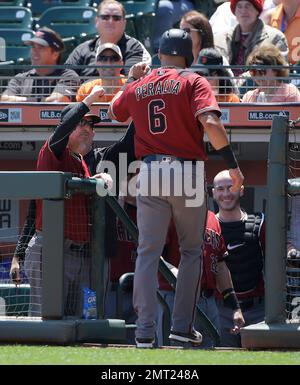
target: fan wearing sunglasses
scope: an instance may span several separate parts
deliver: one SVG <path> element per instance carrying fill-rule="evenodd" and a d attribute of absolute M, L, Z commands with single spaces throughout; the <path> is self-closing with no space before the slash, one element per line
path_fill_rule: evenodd
<path fill-rule="evenodd" d="M 198 56 L 201 49 L 208 48 L 214 48 L 214 41 L 212 29 L 210 25 L 209 21 L 205 15 L 197 11 L 190 11 L 183 15 L 180 21 L 180 28 L 188 32 L 192 39 L 193 45 L 193 52 L 194 60 L 193 64 L 196 64 L 198 60 Z"/>
<path fill-rule="evenodd" d="M 300 102 L 300 92 L 294 84 L 288 83 L 286 81 L 289 75 L 288 65 L 279 49 L 275 46 L 270 44 L 265 44 L 255 49 L 250 55 L 246 63 L 250 66 L 250 75 L 257 86 L 257 88 L 249 91 L 243 96 L 242 102 L 252 103 L 259 102 L 275 103 L 278 102 Z"/>
<path fill-rule="evenodd" d="M 116 45 L 112 43 L 104 43 L 99 46 L 97 50 L 96 57 L 97 70 L 99 75 L 99 78 L 85 83 L 80 87 L 77 93 L 76 98 L 78 102 L 82 101 L 87 95 L 89 95 L 95 86 L 99 86 L 103 87 L 105 92 L 104 95 L 100 95 L 97 102 L 110 102 L 115 94 L 118 92 L 125 83 L 126 79 L 121 73 L 124 64 L 122 54 L 120 48 Z"/>
<path fill-rule="evenodd" d="M 98 36 L 79 45 L 72 51 L 65 63 L 71 66 L 82 66 L 75 71 L 82 77 L 93 76 L 98 76 L 98 72 L 96 67 L 97 51 L 98 47 L 105 43 L 112 43 L 120 47 L 124 64 L 124 69 L 121 71 L 126 75 L 130 67 L 135 64 L 141 61 L 151 65 L 151 57 L 149 53 L 142 43 L 135 38 L 130 36 L 125 33 L 126 25 L 126 15 L 123 3 L 115 0 L 104 0 L 99 2 L 95 24 Z"/>

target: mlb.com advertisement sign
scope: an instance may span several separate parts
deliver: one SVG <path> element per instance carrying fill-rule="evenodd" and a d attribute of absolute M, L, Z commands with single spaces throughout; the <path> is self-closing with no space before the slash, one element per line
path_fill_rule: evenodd
<path fill-rule="evenodd" d="M 289 118 L 289 111 L 278 111 L 273 110 L 269 111 L 248 111 L 248 120 L 251 121 L 272 121 L 274 116 L 281 116 Z"/>
<path fill-rule="evenodd" d="M 3 109 L 5 108 L 1 109 L 0 110 L 0 123 L 4 123 L 2 122 L 9 123 L 22 123 L 22 109 L 20 108 L 9 108 Z"/>

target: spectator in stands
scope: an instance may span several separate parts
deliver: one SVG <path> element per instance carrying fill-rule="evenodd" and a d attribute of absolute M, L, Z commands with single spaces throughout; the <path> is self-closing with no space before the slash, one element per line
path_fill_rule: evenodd
<path fill-rule="evenodd" d="M 76 98 L 77 102 L 81 101 L 90 93 L 94 86 L 98 85 L 103 87 L 105 91 L 104 95 L 100 97 L 99 102 L 110 102 L 115 94 L 119 91 L 124 84 L 127 79 L 121 73 L 121 71 L 123 64 L 122 54 L 120 48 L 116 45 L 112 43 L 106 43 L 99 45 L 96 55 L 96 63 L 99 67 L 97 69 L 99 74 L 99 78 L 85 83 L 80 87 L 77 93 Z"/>
<path fill-rule="evenodd" d="M 243 195 L 244 189 L 243 185 L 239 192 L 231 193 L 232 180 L 228 170 L 224 170 L 216 175 L 213 182 L 213 197 L 218 206 L 219 210 L 216 216 L 220 224 L 222 233 L 227 247 L 227 254 L 225 261 L 230 271 L 234 287 L 245 321 L 245 325 L 258 323 L 264 321 L 264 283 L 263 274 L 265 239 L 264 213 L 247 214 L 241 207 L 239 198 Z M 232 327 L 232 310 L 227 307 L 225 301 L 221 298 L 217 300 L 219 312 L 221 328 L 221 346 L 241 347 L 240 336 L 231 334 L 230 330 Z"/>
<path fill-rule="evenodd" d="M 125 34 L 126 21 L 125 16 L 125 10 L 122 4 L 115 0 L 102 0 L 98 7 L 98 13 L 96 19 L 96 26 L 99 36 L 85 42 L 81 44 L 72 51 L 65 63 L 72 66 L 82 65 L 84 67 L 80 69 L 75 69 L 78 74 L 82 77 L 93 76 L 98 76 L 97 68 L 90 67 L 96 65 L 96 54 L 98 46 L 105 43 L 114 43 L 120 47 L 124 63 L 124 64 L 128 69 L 125 68 L 125 73 L 128 73 L 129 67 L 136 63 L 143 61 L 149 64 L 151 63 L 151 56 L 142 43 L 136 39 Z"/>
<path fill-rule="evenodd" d="M 1 101 L 16 102 L 34 101 L 55 102 L 69 102 L 75 99 L 76 92 L 80 82 L 79 76 L 72 69 L 57 69 L 49 67 L 47 68 L 35 68 L 23 73 L 18 74 L 8 82 L 8 86 L 1 97 Z M 64 47 L 61 37 L 54 31 L 44 26 L 38 30 L 33 38 L 24 42 L 31 47 L 31 64 L 34 66 L 54 66 L 59 64 L 60 57 Z"/>
<path fill-rule="evenodd" d="M 286 79 L 289 75 L 289 69 L 283 66 L 287 67 L 288 65 L 278 48 L 273 45 L 266 44 L 255 49 L 249 56 L 247 60 L 247 65 L 251 66 L 249 71 L 252 78 L 258 86 L 256 89 L 248 91 L 242 98 L 242 102 L 268 102 L 272 103 L 281 102 L 300 102 L 300 92 L 294 84 L 286 83 Z M 272 66 L 281 66 L 282 68 L 272 68 Z M 270 65 L 270 68 L 265 67 Z"/>
<path fill-rule="evenodd" d="M 230 6 L 230 0 L 227 1 L 225 0 L 217 9 L 214 13 L 209 20 L 213 30 L 213 34 L 225 33 L 229 30 L 234 29 L 238 23 L 238 22 L 235 16 L 231 11 Z M 263 10 L 260 17 L 266 24 L 269 24 L 270 14 L 272 11 L 281 0 L 265 0 L 263 6 Z"/>
<path fill-rule="evenodd" d="M 196 72 L 203 76 L 206 76 L 213 89 L 217 102 L 240 102 L 239 96 L 235 94 L 235 88 L 234 81 L 231 74 L 228 69 L 223 67 L 223 57 L 216 49 L 212 48 L 205 48 L 200 51 L 198 59 L 197 68 L 195 68 L 195 72 Z M 207 66 L 214 66 L 214 68 L 207 68 Z"/>
<path fill-rule="evenodd" d="M 184 14 L 194 9 L 195 7 L 195 0 L 178 0 L 174 1 L 170 0 L 158 0 L 158 5 L 157 7 L 155 19 L 153 31 L 153 47 L 154 53 L 158 52 L 160 38 L 165 31 L 172 28 L 180 19 Z"/>
<path fill-rule="evenodd" d="M 180 28 L 187 31 L 190 35 L 192 39 L 193 45 L 193 50 L 194 60 L 193 64 L 196 64 L 198 60 L 198 56 L 201 49 L 205 48 L 214 47 L 214 41 L 212 29 L 208 20 L 206 16 L 201 13 L 197 11 L 192 11 L 185 13 L 182 17 L 180 21 Z"/>
<path fill-rule="evenodd" d="M 290 198 L 291 200 L 291 205 L 289 223 L 288 231 L 287 236 L 287 259 L 293 259 L 298 258 L 300 263 L 300 222 L 299 224 L 300 216 L 300 194 Z"/>
<path fill-rule="evenodd" d="M 271 15 L 269 25 L 280 30 L 284 33 L 288 42 L 289 50 L 289 55 L 288 59 L 289 63 L 293 64 L 297 63 L 300 59 L 300 43 L 299 39 L 300 19 L 300 0 L 281 0 L 281 4 L 278 5 Z"/>
<path fill-rule="evenodd" d="M 238 68 L 233 68 L 233 73 L 237 76 L 244 72 L 244 69 L 240 67 L 244 66 L 249 55 L 255 47 L 267 44 L 274 44 L 279 48 L 283 56 L 287 59 L 288 51 L 288 47 L 286 39 L 282 32 L 265 24 L 259 17 L 263 9 L 263 0 L 231 0 L 230 5 L 232 11 L 235 15 L 238 21 L 238 25 L 234 28 L 225 33 L 215 35 L 215 46 L 228 60 L 231 65 L 238 65 Z"/>

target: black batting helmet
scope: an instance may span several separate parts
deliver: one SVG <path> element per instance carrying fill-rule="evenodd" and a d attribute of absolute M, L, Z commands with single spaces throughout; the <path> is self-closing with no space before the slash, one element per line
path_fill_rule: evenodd
<path fill-rule="evenodd" d="M 192 40 L 190 36 L 186 31 L 179 29 L 170 29 L 164 32 L 160 40 L 160 44 L 159 49 L 162 54 L 174 56 L 180 56 L 185 57 L 186 61 L 187 67 L 190 67 L 194 60 L 192 49 Z"/>

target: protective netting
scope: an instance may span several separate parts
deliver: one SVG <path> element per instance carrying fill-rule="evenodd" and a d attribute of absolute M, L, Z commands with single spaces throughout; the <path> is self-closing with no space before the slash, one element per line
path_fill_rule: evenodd
<path fill-rule="evenodd" d="M 288 195 L 288 203 L 287 240 L 286 276 L 286 306 L 287 318 L 293 322 L 300 322 L 300 252 L 300 195 Z M 295 179 L 300 177 L 300 144 L 296 142 L 296 136 L 293 141 L 289 146 L 288 157 L 288 173 L 289 179 Z"/>

